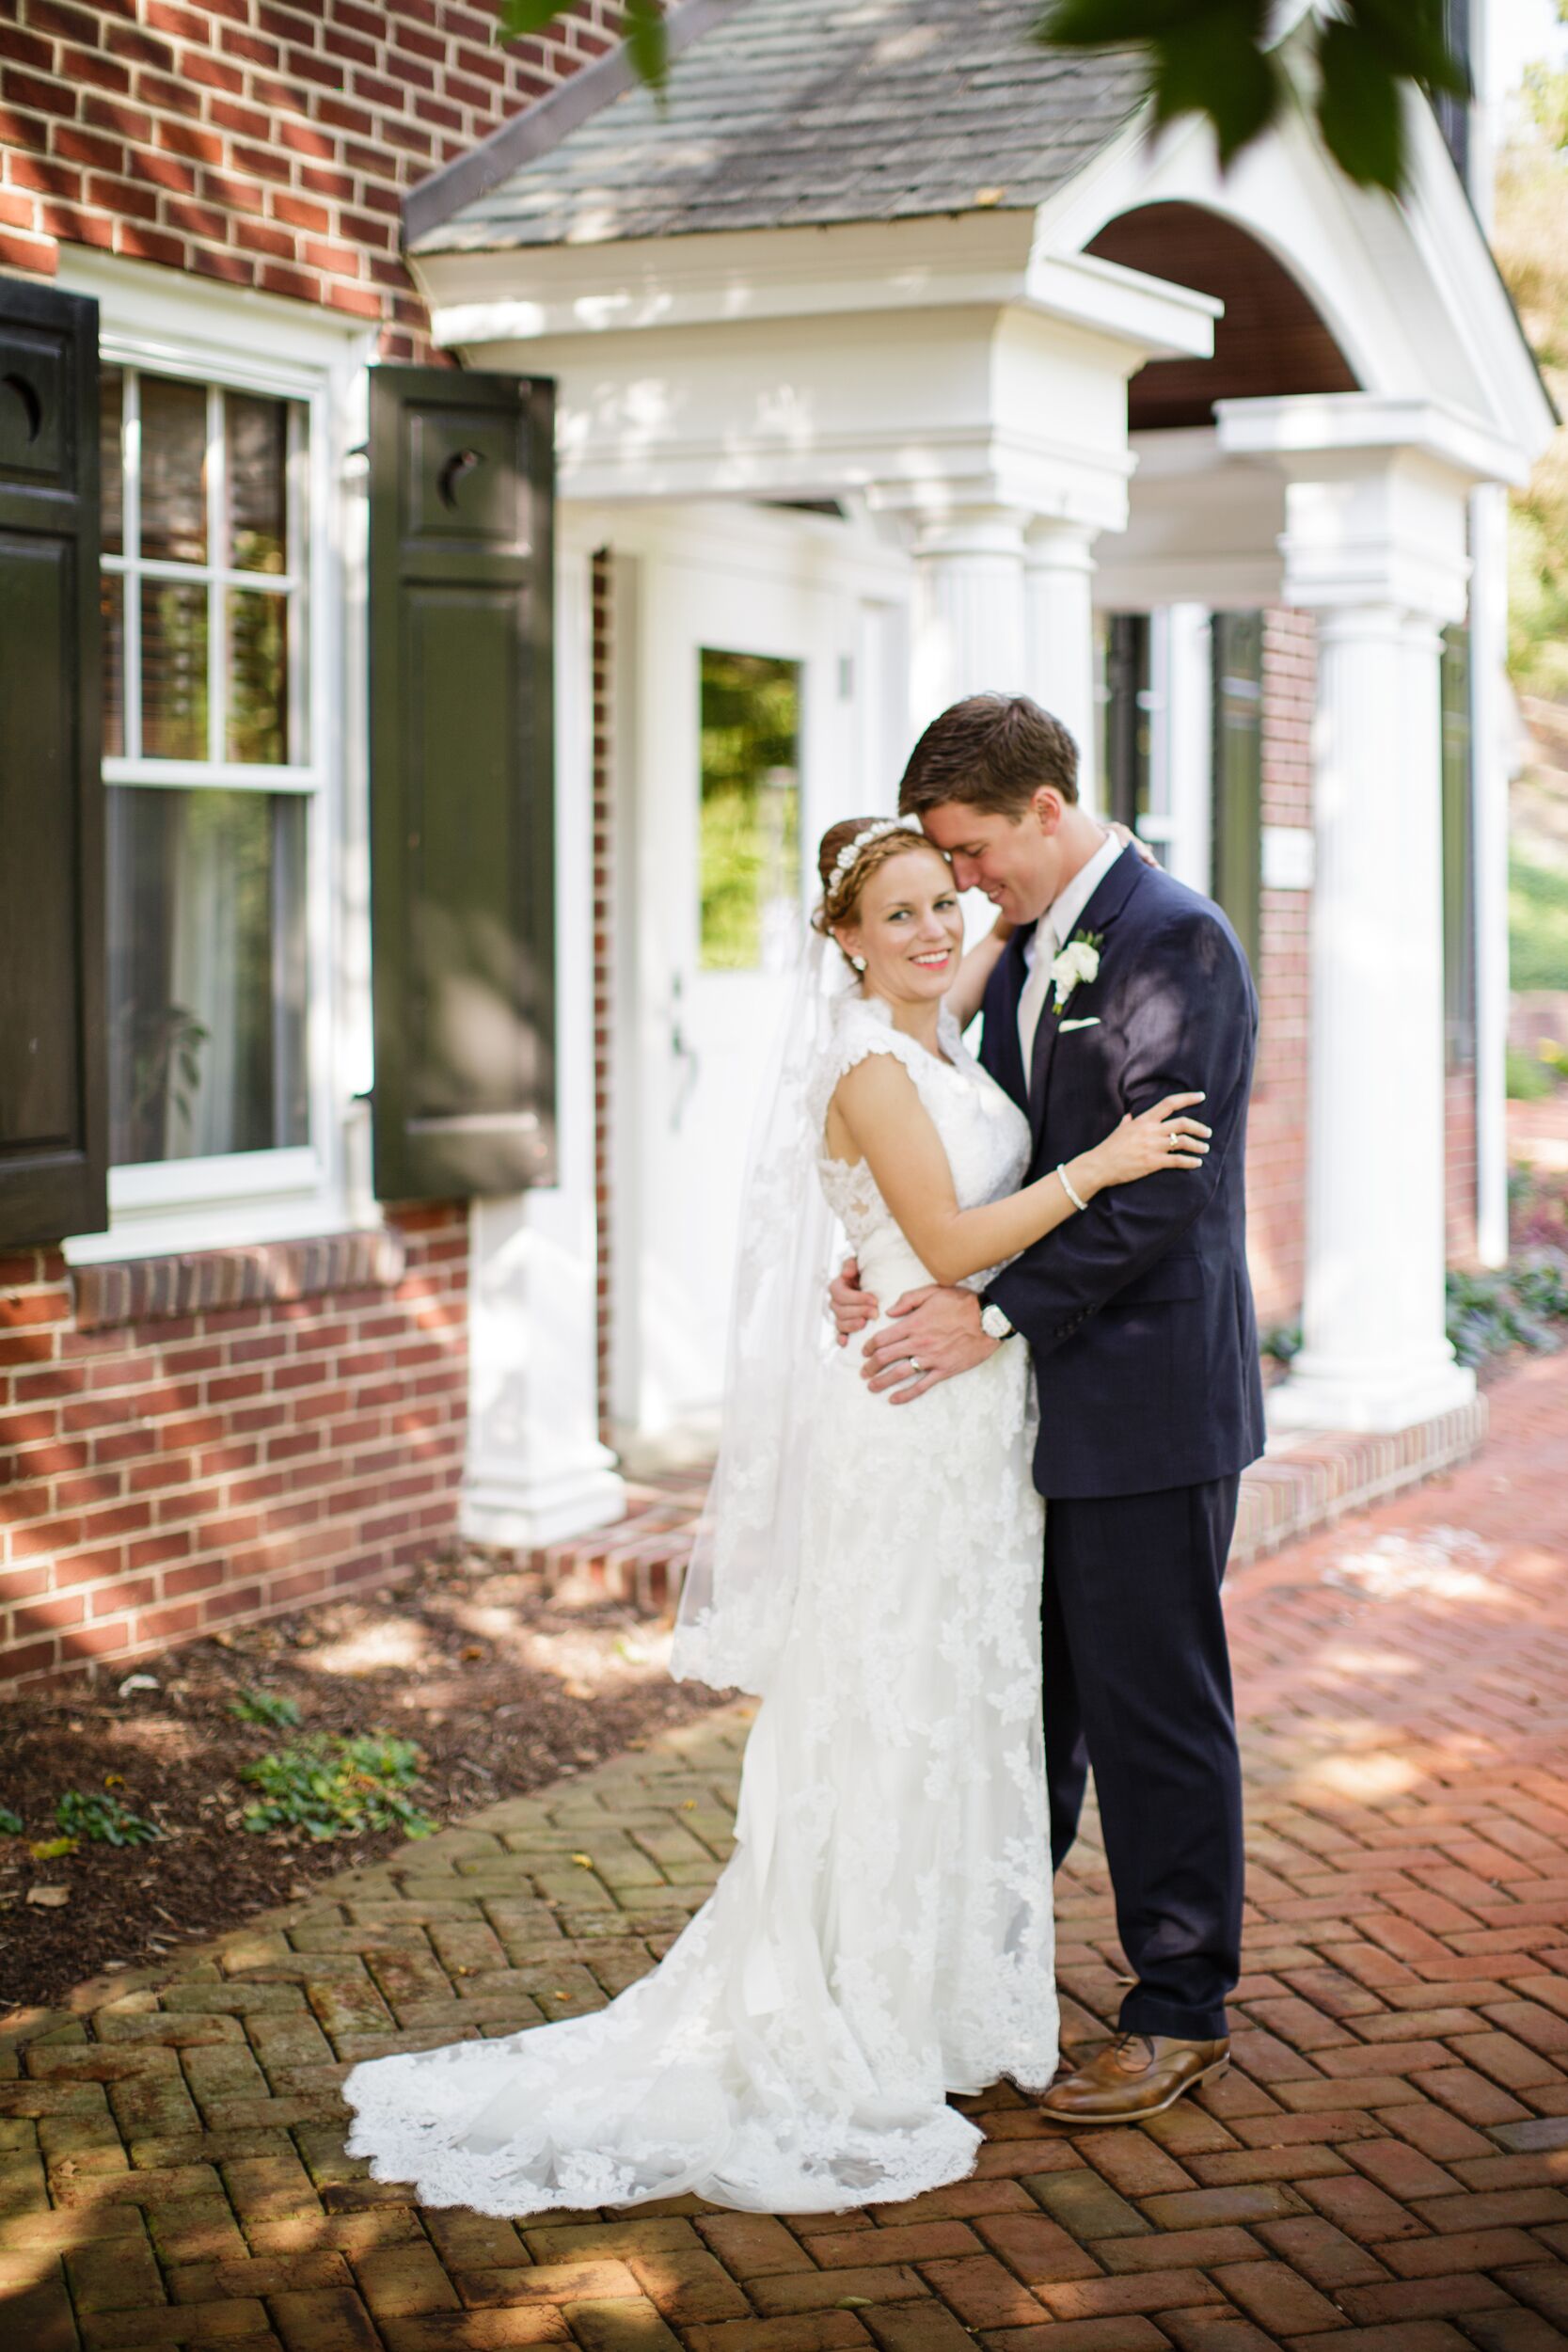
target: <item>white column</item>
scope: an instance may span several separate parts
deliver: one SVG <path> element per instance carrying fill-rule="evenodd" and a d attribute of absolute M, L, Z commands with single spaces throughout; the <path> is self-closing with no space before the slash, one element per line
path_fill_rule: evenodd
<path fill-rule="evenodd" d="M 1315 761 L 1316 871 L 1313 908 L 1307 1268 L 1303 1345 L 1289 1380 L 1271 1397 L 1271 1416 L 1279 1426 L 1396 1430 L 1465 1404 L 1474 1393 L 1473 1375 L 1458 1367 L 1445 1335 L 1444 1144 L 1441 789 L 1437 618 L 1391 602 L 1320 606 Z"/>
<path fill-rule="evenodd" d="M 1471 498 L 1472 576 L 1470 627 L 1475 951 L 1477 1204 L 1478 1250 L 1484 1264 L 1505 1264 L 1509 1253 L 1505 1059 L 1510 999 L 1508 873 L 1511 711 L 1506 675 L 1508 569 L 1506 490 L 1490 485 L 1476 489 Z"/>
<path fill-rule="evenodd" d="M 459 1524 L 469 1539 L 523 1549 L 612 1522 L 623 1515 L 626 1494 L 611 1454 L 598 1440 L 596 1423 L 596 1226 L 594 1191 L 592 891 L 591 634 L 587 550 L 562 532 L 557 569 L 557 765 L 558 1182 L 517 1196 L 474 1202 L 470 1216 L 469 1428 Z"/>
<path fill-rule="evenodd" d="M 916 537 L 911 720 L 915 737 L 948 704 L 975 691 L 1029 691 L 1025 642 L 1023 516 L 1012 508 L 987 505 L 965 509 L 919 524 Z"/>
<path fill-rule="evenodd" d="M 1096 805 L 1098 787 L 1098 716 L 1095 704 L 1092 588 L 1095 566 L 1091 548 L 1097 532 L 1073 522 L 1039 519 L 1029 527 L 1026 549 L 1026 691 L 1068 727 L 1079 747 L 1079 799 L 1088 807 Z"/>
<path fill-rule="evenodd" d="M 1155 734 L 1156 796 L 1162 822 L 1161 855 L 1169 872 L 1205 896 L 1211 895 L 1212 880 L 1213 689 L 1211 614 L 1208 607 L 1182 601 L 1155 615 L 1155 648 L 1164 650 L 1161 666 L 1164 701 L 1164 723 Z"/>

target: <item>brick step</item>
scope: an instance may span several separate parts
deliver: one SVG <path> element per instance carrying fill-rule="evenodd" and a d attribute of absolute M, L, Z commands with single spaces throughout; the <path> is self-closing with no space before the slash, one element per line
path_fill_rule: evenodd
<path fill-rule="evenodd" d="M 1465 1406 L 1391 1436 L 1367 1433 L 1326 1434 L 1277 1443 L 1243 1478 L 1231 1566 L 1238 1569 L 1342 1517 L 1413 1486 L 1469 1457 L 1485 1437 L 1488 1411 L 1483 1396 Z M 694 1472 L 658 1486 L 628 1486 L 629 1511 L 624 1520 L 537 1549 L 531 1558 L 551 1596 L 567 1603 L 617 1600 L 655 1615 L 667 1613 L 678 1597 L 705 1490 L 704 1475 Z"/>

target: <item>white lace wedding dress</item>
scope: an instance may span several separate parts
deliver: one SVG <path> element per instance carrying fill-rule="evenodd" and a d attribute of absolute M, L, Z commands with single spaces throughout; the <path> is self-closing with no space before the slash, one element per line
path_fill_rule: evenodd
<path fill-rule="evenodd" d="M 897 1410 L 863 1386 L 855 1347 L 801 1369 L 813 1385 L 798 1591 L 783 1652 L 749 1739 L 733 1855 L 716 1889 L 659 1965 L 598 2013 L 356 2067 L 344 2088 L 356 2117 L 348 2147 L 382 2180 L 415 2183 L 420 2201 L 499 2215 L 620 2205 L 692 2190 L 722 2205 L 788 2214 L 904 2199 L 970 2172 L 980 2135 L 945 2099 L 1007 2074 L 1027 2087 L 1052 2081 L 1057 2033 L 1040 1698 L 1039 1621 L 1043 1509 L 1031 1485 L 1028 1354 L 1018 1342 Z M 895 1031 L 885 1005 L 847 996 L 809 1097 L 817 1136 L 837 1076 L 868 1053 L 893 1053 L 910 1072 L 947 1152 L 961 1206 L 1017 1188 L 1029 1158 L 1027 1122 L 945 1026 L 946 1061 Z M 869 1176 L 819 1155 L 821 1183 L 882 1305 L 927 1279 Z"/>

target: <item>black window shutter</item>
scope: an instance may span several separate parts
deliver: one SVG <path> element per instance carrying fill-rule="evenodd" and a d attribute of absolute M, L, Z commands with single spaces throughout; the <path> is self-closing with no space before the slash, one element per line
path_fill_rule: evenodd
<path fill-rule="evenodd" d="M 1212 619 L 1213 733 L 1212 832 L 1212 895 L 1227 916 L 1256 969 L 1259 946 L 1261 878 L 1261 746 L 1263 615 L 1258 612 L 1217 612 Z"/>
<path fill-rule="evenodd" d="M 22 1247 L 103 1229 L 107 1222 L 103 889 L 103 796 L 101 771 L 97 304 L 0 276 L 0 862 L 5 882 L 0 941 L 0 1245 Z"/>
<path fill-rule="evenodd" d="M 374 1038 L 374 1187 L 382 1199 L 452 1198 L 513 1192 L 554 1178 L 553 720 L 552 716 L 553 392 L 548 381 L 447 370 L 379 367 L 371 372 L 370 691 Z"/>
<path fill-rule="evenodd" d="M 1472 1061 L 1475 1054 L 1475 982 L 1472 739 L 1469 630 L 1457 624 L 1445 628 L 1440 668 L 1442 787 L 1445 1018 L 1447 1053 L 1449 1064 Z"/>

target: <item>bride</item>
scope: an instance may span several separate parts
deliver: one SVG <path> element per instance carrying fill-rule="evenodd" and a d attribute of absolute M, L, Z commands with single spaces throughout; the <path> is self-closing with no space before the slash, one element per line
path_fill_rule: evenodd
<path fill-rule="evenodd" d="M 882 1299 L 931 1281 L 975 1284 L 1108 1185 L 1201 1163 L 1207 1131 L 1187 1114 L 1196 1096 L 1171 1096 L 1057 1172 L 1019 1190 L 1029 1155 L 1028 1121 L 961 1045 L 1006 929 L 961 959 L 962 914 L 944 856 L 904 823 L 861 819 L 833 826 L 821 843 L 822 903 L 747 1184 L 721 1455 L 676 1629 L 674 1674 L 763 1695 L 745 1756 L 734 1854 L 713 1893 L 657 1967 L 597 2013 L 355 2067 L 343 2092 L 356 2115 L 348 2147 L 382 2180 L 415 2183 L 420 2201 L 502 2216 L 632 2203 L 690 2191 L 727 2207 L 789 2214 L 905 2199 L 970 2172 L 981 2134 L 945 2100 L 1007 2075 L 1028 2089 L 1050 2085 L 1058 2055 L 1038 1651 L 1043 1507 L 1032 1485 L 1028 1351 L 1008 1347 L 894 1413 L 827 1343 L 822 1306 L 838 1223 L 847 1231 L 868 1288 Z"/>

